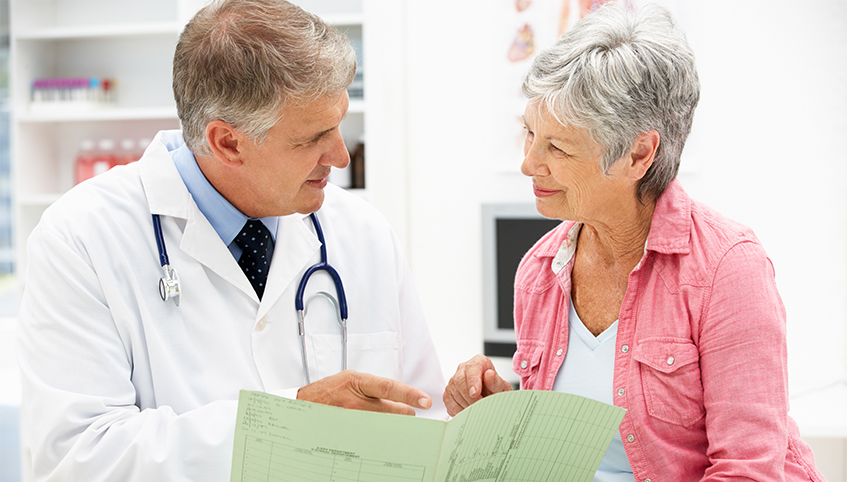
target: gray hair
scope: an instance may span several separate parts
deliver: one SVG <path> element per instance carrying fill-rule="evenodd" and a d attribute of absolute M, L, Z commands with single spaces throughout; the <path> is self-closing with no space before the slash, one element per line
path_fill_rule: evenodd
<path fill-rule="evenodd" d="M 210 155 L 205 135 L 206 125 L 215 120 L 222 120 L 260 144 L 265 140 L 268 130 L 281 119 L 283 109 L 288 102 L 309 102 L 324 96 L 339 94 L 350 85 L 355 74 L 356 55 L 348 39 L 335 28 L 328 25 L 319 18 L 283 0 L 217 0 L 198 12 L 186 26 L 179 38 L 173 61 L 173 89 L 185 141 L 192 152 L 202 155 Z"/>
<path fill-rule="evenodd" d="M 638 184 L 637 199 L 643 203 L 644 195 L 655 201 L 677 175 L 681 153 L 690 130 L 700 88 L 693 53 L 668 11 L 658 5 L 647 5 L 639 12 L 632 12 L 616 2 L 610 2 L 581 20 L 551 47 L 541 52 L 534 61 L 523 83 L 522 90 L 528 100 L 546 106 L 559 123 L 585 129 L 604 150 L 600 165 L 606 174 L 616 161 L 629 153 L 639 135 L 656 129 L 660 136 L 660 143 L 653 164 Z"/>

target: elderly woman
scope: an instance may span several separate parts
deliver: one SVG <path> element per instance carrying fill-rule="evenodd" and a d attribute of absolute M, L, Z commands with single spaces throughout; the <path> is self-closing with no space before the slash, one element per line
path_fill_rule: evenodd
<path fill-rule="evenodd" d="M 526 135 L 522 172 L 532 178 L 537 210 L 546 217 L 566 220 L 538 241 L 522 260 L 515 279 L 515 323 L 518 349 L 513 360 L 523 389 L 552 390 L 578 394 L 622 407 L 628 411 L 594 479 L 607 481 L 780 480 L 822 480 L 808 446 L 799 437 L 797 426 L 788 416 L 785 312 L 776 288 L 772 264 L 751 230 L 690 199 L 675 177 L 700 91 L 693 53 L 667 11 L 650 5 L 637 14 L 611 3 L 585 18 L 534 61 L 522 87 L 528 101 L 524 116 Z M 452 416 L 486 395 L 510 389 L 487 358 L 478 356 L 460 365 L 443 398 Z"/>

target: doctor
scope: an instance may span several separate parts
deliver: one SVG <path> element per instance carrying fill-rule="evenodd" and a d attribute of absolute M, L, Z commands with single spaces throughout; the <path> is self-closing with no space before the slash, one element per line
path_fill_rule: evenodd
<path fill-rule="evenodd" d="M 347 87 L 354 76 L 356 60 L 349 42 L 335 29 L 283 0 L 223 0 L 201 10 L 184 29 L 175 51 L 173 87 L 183 131 L 160 132 L 139 162 L 112 170 L 72 189 L 46 211 L 28 241 L 26 287 L 22 302 L 18 349 L 24 387 L 23 436 L 34 480 L 137 481 L 228 481 L 238 392 L 247 389 L 350 408 L 409 414 L 427 408 L 426 416 L 445 417 L 441 371 L 405 260 L 387 221 L 365 202 L 326 183 L 331 167 L 344 168 L 350 161 L 338 128 L 348 109 Z M 306 309 L 305 343 L 301 345 L 294 295 L 306 269 L 321 261 L 321 245 L 309 213 L 316 213 L 323 228 L 328 263 L 340 273 L 349 309 L 347 342 L 343 341 L 336 307 L 324 296 L 315 297 Z M 152 216 L 158 214 L 169 266 L 178 272 L 180 296 L 162 300 L 157 286 L 163 274 Z M 338 297 L 332 278 L 321 270 L 309 278 L 304 298 L 321 291 Z M 254 247 L 237 242 L 249 227 L 249 237 L 270 238 L 265 253 L 250 254 Z M 266 280 L 257 272 L 270 260 Z M 345 346 L 348 370 L 342 371 Z"/>

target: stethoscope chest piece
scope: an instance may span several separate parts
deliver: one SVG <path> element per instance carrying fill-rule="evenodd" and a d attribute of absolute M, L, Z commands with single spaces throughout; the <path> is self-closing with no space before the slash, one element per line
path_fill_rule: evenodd
<path fill-rule="evenodd" d="M 163 266 L 165 274 L 159 281 L 159 292 L 163 301 L 167 301 L 172 298 L 178 307 L 181 293 L 179 277 L 175 269 L 169 268 L 169 266 Z"/>

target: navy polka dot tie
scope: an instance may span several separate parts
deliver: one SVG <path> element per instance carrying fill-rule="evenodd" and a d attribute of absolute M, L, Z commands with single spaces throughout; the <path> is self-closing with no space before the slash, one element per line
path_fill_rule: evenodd
<path fill-rule="evenodd" d="M 238 262 L 257 294 L 261 301 L 266 284 L 270 261 L 267 256 L 268 250 L 273 242 L 270 232 L 260 220 L 248 219 L 241 231 L 233 241 L 243 250 Z"/>

